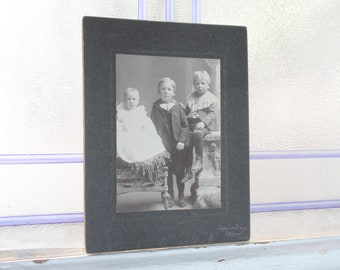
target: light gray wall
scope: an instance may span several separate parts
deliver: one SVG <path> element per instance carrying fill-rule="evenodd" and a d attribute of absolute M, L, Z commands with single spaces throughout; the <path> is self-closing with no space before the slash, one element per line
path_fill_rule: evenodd
<path fill-rule="evenodd" d="M 340 198 L 340 160 L 339 156 L 340 142 L 340 49 L 340 0 L 251 0 L 214 1 L 201 0 L 201 23 L 247 26 L 249 59 L 250 149 L 252 154 L 264 153 L 268 158 L 259 160 L 251 159 L 251 204 L 263 204 L 281 202 L 298 202 L 324 200 L 336 200 Z M 134 0 L 76 0 L 72 1 L 60 0 L 7 0 L 0 3 L 0 123 L 0 154 L 83 153 L 83 122 L 82 33 L 81 22 L 84 15 L 133 19 L 138 19 L 138 2 Z M 8 216 L 83 212 L 83 167 L 81 163 L 73 164 L 52 164 L 0 165 L 0 217 Z M 143 98 L 148 108 L 155 98 L 157 79 L 164 75 L 174 77 L 180 90 L 190 76 L 181 77 L 175 69 L 166 67 L 163 61 L 155 66 L 164 68 L 164 73 L 153 68 L 151 80 L 145 80 L 152 69 L 139 78 L 139 72 L 146 68 L 137 61 L 136 75 L 132 76 L 126 67 L 120 69 L 122 79 L 118 88 L 122 89 L 132 83 L 144 90 Z M 191 22 L 191 1 L 181 1 L 175 0 L 174 21 Z M 147 7 L 147 18 L 164 20 L 165 1 L 149 1 Z M 288 150 L 298 152 L 300 159 L 280 159 Z M 334 153 L 334 158 L 322 158 L 323 150 L 328 157 Z"/>

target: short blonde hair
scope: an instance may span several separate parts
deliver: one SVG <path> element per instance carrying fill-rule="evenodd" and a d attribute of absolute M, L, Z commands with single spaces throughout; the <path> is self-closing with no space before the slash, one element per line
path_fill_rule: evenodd
<path fill-rule="evenodd" d="M 195 71 L 193 77 L 193 83 L 195 84 L 197 80 L 201 80 L 206 82 L 210 85 L 211 84 L 211 80 L 210 76 L 208 72 L 204 70 L 205 71 Z"/>
<path fill-rule="evenodd" d="M 130 93 L 137 93 L 138 97 L 138 101 L 140 99 L 139 90 L 135 88 L 131 87 L 130 87 L 126 89 L 125 88 L 123 95 L 124 102 L 126 100 L 126 96 Z"/>
<path fill-rule="evenodd" d="M 161 78 L 158 84 L 158 93 L 159 93 L 161 86 L 164 83 L 169 83 L 173 88 L 174 92 L 176 92 L 176 84 L 174 80 L 173 80 L 169 77 L 163 77 L 165 78 Z"/>

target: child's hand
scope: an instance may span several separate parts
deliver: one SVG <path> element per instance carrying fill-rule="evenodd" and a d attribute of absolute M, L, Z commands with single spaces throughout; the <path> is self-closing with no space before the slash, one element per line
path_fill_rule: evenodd
<path fill-rule="evenodd" d="M 203 129 L 205 126 L 206 125 L 202 122 L 198 122 L 200 123 L 196 123 L 198 124 L 194 127 L 197 129 Z"/>
<path fill-rule="evenodd" d="M 176 148 L 178 151 L 182 151 L 184 148 L 184 143 L 180 142 L 178 142 Z"/>
<path fill-rule="evenodd" d="M 200 116 L 197 112 L 193 112 L 191 115 L 192 118 L 195 119 L 200 117 Z"/>
<path fill-rule="evenodd" d="M 199 117 L 199 114 L 196 112 L 190 112 L 189 117 L 193 119 L 195 119 Z"/>

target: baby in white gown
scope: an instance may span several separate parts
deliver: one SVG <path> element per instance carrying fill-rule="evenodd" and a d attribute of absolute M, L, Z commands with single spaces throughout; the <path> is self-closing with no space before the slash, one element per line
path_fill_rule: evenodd
<path fill-rule="evenodd" d="M 142 162 L 166 151 L 162 143 L 161 139 L 157 133 L 153 123 L 149 117 L 148 117 L 144 106 L 138 106 L 140 98 L 138 89 L 133 88 L 127 88 L 124 92 L 124 101 L 117 106 L 117 145 L 117 156 L 124 160 L 125 162 L 129 163 Z"/>

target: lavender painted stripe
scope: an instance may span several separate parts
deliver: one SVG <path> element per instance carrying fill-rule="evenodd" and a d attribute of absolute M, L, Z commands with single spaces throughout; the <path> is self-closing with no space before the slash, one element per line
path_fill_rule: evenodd
<path fill-rule="evenodd" d="M 146 2 L 148 1 L 144 0 L 138 0 L 138 19 L 141 20 L 145 20 L 147 19 L 146 6 Z"/>
<path fill-rule="evenodd" d="M 62 153 L 60 154 L 8 154 L 0 155 L 0 165 L 19 164 L 47 164 L 70 163 L 83 163 L 83 153 Z M 307 150 L 303 151 L 256 151 L 250 152 L 250 160 L 267 159 L 297 159 L 301 158 L 303 159 L 314 158 L 340 158 L 340 150 L 326 150 L 310 151 Z"/>
<path fill-rule="evenodd" d="M 169 22 L 173 22 L 174 20 L 173 4 L 173 0 L 166 0 L 166 21 Z"/>
<path fill-rule="evenodd" d="M 276 203 L 256 204 L 252 204 L 250 208 L 251 208 L 251 213 L 264 212 L 285 211 L 303 210 L 314 209 L 336 208 L 340 208 L 340 200 L 321 200 L 319 201 L 315 201 L 293 202 L 286 202 Z"/>
<path fill-rule="evenodd" d="M 195 23 L 200 23 L 200 0 L 192 0 L 192 22 Z"/>
<path fill-rule="evenodd" d="M 289 159 L 310 158 L 339 158 L 340 156 L 340 150 L 303 150 L 301 151 L 254 151 L 250 152 L 250 158 L 251 160 L 262 159 Z"/>
<path fill-rule="evenodd" d="M 40 215 L 22 216 L 4 217 L 0 217 L 0 226 L 12 226 L 23 225 L 44 224 L 69 223 L 84 222 L 84 214 L 82 213 L 71 213 L 69 214 L 54 214 Z"/>
<path fill-rule="evenodd" d="M 71 213 L 69 214 L 54 214 L 44 215 L 22 216 L 4 217 L 0 217 L 0 226 L 14 226 L 21 225 L 44 224 L 69 223 L 84 222 L 84 213 Z M 252 213 L 266 212 L 283 211 L 305 210 L 316 209 L 336 208 L 340 208 L 340 200 L 324 200 L 322 201 L 314 201 L 292 202 L 271 203 L 261 204 L 252 204 L 250 207 Z"/>
<path fill-rule="evenodd" d="M 20 164 L 47 164 L 70 163 L 82 163 L 83 161 L 83 154 L 81 153 L 72 153 L 68 154 L 64 153 L 65 154 L 18 154 L 0 155 L 0 164 L 4 165 L 5 164 L 9 165 L 9 164 L 13 165 Z"/>

